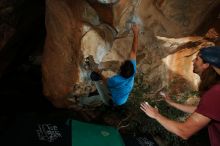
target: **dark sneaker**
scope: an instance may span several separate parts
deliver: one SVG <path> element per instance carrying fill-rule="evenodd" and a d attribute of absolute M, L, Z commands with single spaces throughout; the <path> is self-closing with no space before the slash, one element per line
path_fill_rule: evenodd
<path fill-rule="evenodd" d="M 93 81 L 97 81 L 101 80 L 101 77 L 97 72 L 93 71 L 90 75 L 91 80 Z"/>

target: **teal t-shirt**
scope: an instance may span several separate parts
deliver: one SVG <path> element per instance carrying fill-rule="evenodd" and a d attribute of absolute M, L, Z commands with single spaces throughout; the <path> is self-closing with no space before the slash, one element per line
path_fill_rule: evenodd
<path fill-rule="evenodd" d="M 116 105 L 120 105 L 124 104 L 127 100 L 130 93 L 133 87 L 134 83 L 134 78 L 136 71 L 136 60 L 134 59 L 129 61 L 133 62 L 132 63 L 134 67 L 134 73 L 131 77 L 127 79 L 119 75 L 112 76 L 112 77 L 107 80 L 107 84 L 108 88 L 112 95 L 112 99 L 113 101 Z"/>

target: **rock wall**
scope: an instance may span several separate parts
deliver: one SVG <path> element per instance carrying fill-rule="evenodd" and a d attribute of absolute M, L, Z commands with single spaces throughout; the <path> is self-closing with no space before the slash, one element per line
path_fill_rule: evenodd
<path fill-rule="evenodd" d="M 216 32 L 215 39 L 205 35 L 211 24 L 205 23 L 208 28 L 202 27 L 205 20 L 214 23 L 211 20 L 219 21 L 219 11 L 216 10 L 220 3 L 218 0 L 204 0 L 198 1 L 192 0 L 182 1 L 170 0 L 166 1 L 162 0 L 120 0 L 116 1 L 76 0 L 46 0 L 46 22 L 47 34 L 42 63 L 44 93 L 52 102 L 56 107 L 77 107 L 78 101 L 80 97 L 88 95 L 95 90 L 93 83 L 87 78 L 88 72 L 84 66 L 85 60 L 89 55 L 93 56 L 95 62 L 101 68 L 114 73 L 117 71 L 118 64 L 127 58 L 131 47 L 132 39 L 133 35 L 130 29 L 132 23 L 138 23 L 141 29 L 140 34 L 137 62 L 137 75 L 141 74 L 145 76 L 143 80 L 151 87 L 151 93 L 156 93 L 170 84 L 173 78 L 177 76 L 181 81 L 186 83 L 187 89 L 197 88 L 196 87 L 199 78 L 192 74 L 192 70 L 191 62 L 195 51 L 202 46 L 207 45 L 214 45 L 212 42 L 219 38 L 219 32 Z M 195 34 L 203 28 L 205 33 Z M 108 77 L 111 74 L 106 73 Z"/>
<path fill-rule="evenodd" d="M 45 43 L 45 48 L 43 56 L 42 65 L 43 78 L 44 94 L 49 97 L 54 105 L 58 107 L 63 107 L 68 105 L 68 101 L 63 97 L 67 97 L 73 90 L 73 86 L 79 79 L 79 65 L 82 58 L 82 52 L 80 49 L 80 43 L 82 35 L 82 23 L 81 21 L 82 13 L 84 10 L 84 2 L 79 0 L 77 1 L 72 1 L 66 0 L 62 1 L 56 0 L 47 0 L 46 3 L 46 23 L 47 35 Z"/>

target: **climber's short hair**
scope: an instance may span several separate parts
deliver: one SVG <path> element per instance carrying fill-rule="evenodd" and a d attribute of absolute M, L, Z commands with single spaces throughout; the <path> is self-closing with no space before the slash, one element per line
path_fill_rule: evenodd
<path fill-rule="evenodd" d="M 120 73 L 119 73 L 122 77 L 127 78 L 131 77 L 134 73 L 134 67 L 133 63 L 129 60 L 125 60 L 120 67 Z"/>

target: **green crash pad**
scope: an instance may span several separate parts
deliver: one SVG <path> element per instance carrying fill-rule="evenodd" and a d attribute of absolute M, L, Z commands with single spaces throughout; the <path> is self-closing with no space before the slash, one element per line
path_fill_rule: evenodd
<path fill-rule="evenodd" d="M 112 128 L 114 127 L 100 125 L 82 122 L 74 120 L 71 120 L 71 125 L 72 137 L 71 135 L 72 142 L 72 146 L 125 146 L 125 145 L 121 137 L 121 136 L 117 130 L 118 129 Z"/>

